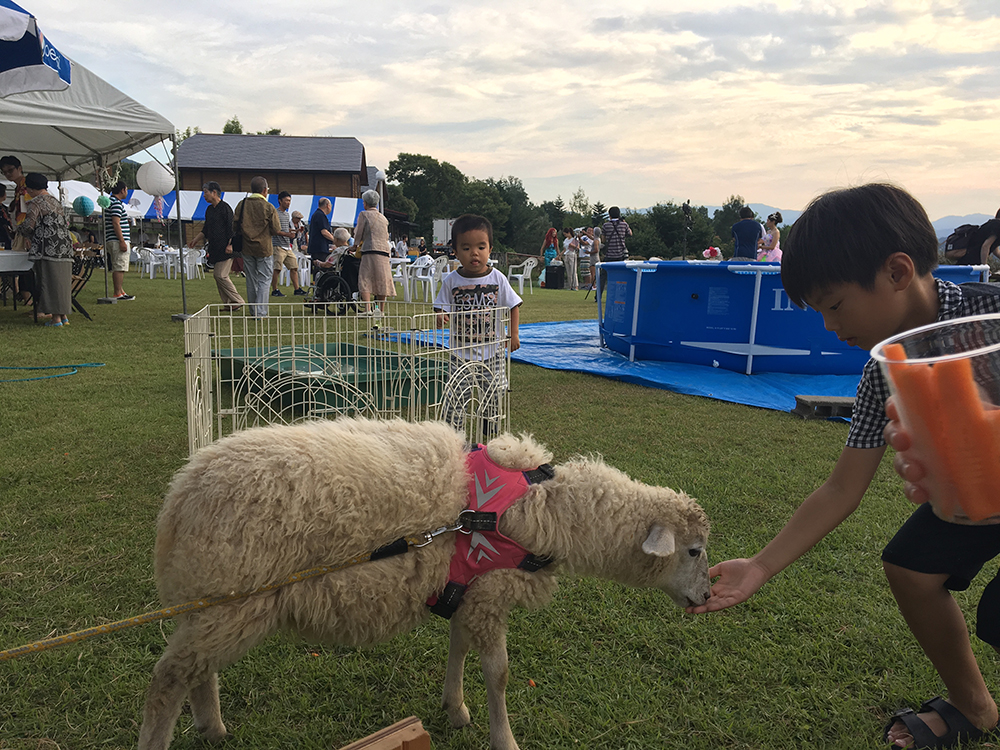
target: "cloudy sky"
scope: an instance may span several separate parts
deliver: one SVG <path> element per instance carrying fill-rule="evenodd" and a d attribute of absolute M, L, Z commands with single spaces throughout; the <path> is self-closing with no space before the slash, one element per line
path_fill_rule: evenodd
<path fill-rule="evenodd" d="M 1000 206 L 1000 76 L 1000 8 L 995 0 L 833 0 L 826 2 L 691 0 L 572 2 L 373 0 L 368 2 L 181 0 L 153 4 L 122 0 L 24 0 L 55 46 L 182 129 L 191 125 L 215 133 L 235 113 L 249 132 L 277 127 L 289 135 L 354 135 L 365 145 L 369 164 L 383 168 L 400 152 L 423 153 L 451 163 L 473 178 L 519 176 L 536 203 L 583 188 L 590 200 L 641 208 L 666 199 L 718 206 L 731 194 L 782 208 L 799 209 L 826 189 L 873 180 L 892 180 L 917 195 L 933 220 L 947 214 L 992 213 Z"/>

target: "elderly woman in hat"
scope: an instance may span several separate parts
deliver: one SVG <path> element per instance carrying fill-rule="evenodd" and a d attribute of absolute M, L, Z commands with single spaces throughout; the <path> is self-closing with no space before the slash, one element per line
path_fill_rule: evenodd
<path fill-rule="evenodd" d="M 379 195 L 373 190 L 367 190 L 362 196 L 364 210 L 358 214 L 356 227 L 354 235 L 355 247 L 360 247 L 361 259 L 358 282 L 360 298 L 366 303 L 364 314 L 381 314 L 377 307 L 371 308 L 370 303 L 373 297 L 379 302 L 396 295 L 390 262 L 387 218 L 378 211 Z"/>
<path fill-rule="evenodd" d="M 47 178 L 38 173 L 29 173 L 25 178 L 26 193 L 29 197 L 25 219 L 15 230 L 26 239 L 35 277 L 38 312 L 51 315 L 51 320 L 44 325 L 52 327 L 60 327 L 69 323 L 68 316 L 72 306 L 72 279 L 73 249 L 67 220 L 60 202 L 47 191 Z"/>
<path fill-rule="evenodd" d="M 296 234 L 295 241 L 295 248 L 299 254 L 308 255 L 308 226 L 302 213 L 296 210 L 291 213 L 292 229 Z"/>

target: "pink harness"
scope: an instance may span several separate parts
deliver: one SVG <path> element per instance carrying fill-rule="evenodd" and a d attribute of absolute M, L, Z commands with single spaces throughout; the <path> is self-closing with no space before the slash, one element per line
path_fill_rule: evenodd
<path fill-rule="evenodd" d="M 462 515 L 465 527 L 456 537 L 456 548 L 450 564 L 449 581 L 442 594 L 431 596 L 427 602 L 433 612 L 447 618 L 451 617 L 468 587 L 479 576 L 491 570 L 517 568 L 533 572 L 552 562 L 551 558 L 540 558 L 530 553 L 518 543 L 499 532 L 499 522 L 501 515 L 526 493 L 530 485 L 554 476 L 548 464 L 527 472 L 502 468 L 490 459 L 484 445 L 478 445 L 467 455 L 469 505 Z"/>

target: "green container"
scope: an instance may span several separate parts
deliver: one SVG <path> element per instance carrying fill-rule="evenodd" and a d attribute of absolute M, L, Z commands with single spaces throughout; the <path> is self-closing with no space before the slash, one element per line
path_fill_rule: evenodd
<path fill-rule="evenodd" d="M 362 416 L 372 417 L 407 416 L 412 408 L 440 402 L 448 372 L 447 362 L 428 357 L 411 357 L 389 350 L 342 343 L 316 345 L 220 350 L 213 355 L 220 363 L 222 383 L 231 389 L 234 409 L 259 414 L 257 419 L 250 418 L 249 423 L 293 422 L 307 417 Z"/>

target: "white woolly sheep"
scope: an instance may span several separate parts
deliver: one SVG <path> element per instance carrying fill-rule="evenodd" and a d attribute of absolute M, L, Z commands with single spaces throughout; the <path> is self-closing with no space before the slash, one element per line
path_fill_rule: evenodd
<path fill-rule="evenodd" d="M 257 588 L 304 569 L 342 562 L 402 537 L 453 523 L 469 502 L 464 439 L 446 424 L 341 419 L 290 426 L 263 427 L 234 434 L 198 452 L 174 478 L 158 520 L 155 559 L 156 581 L 164 605 Z M 515 569 L 494 570 L 473 581 L 452 619 L 443 705 L 455 728 L 471 722 L 462 691 L 463 664 L 470 648 L 480 652 L 488 699 L 491 749 L 517 750 L 504 703 L 508 671 L 506 640 L 507 617 L 513 606 L 538 607 L 548 603 L 556 588 L 556 573 L 597 576 L 631 585 L 663 589 L 680 607 L 701 604 L 710 596 L 706 548 L 709 520 L 694 500 L 670 489 L 643 485 L 597 460 L 578 459 L 555 467 L 554 478 L 535 484 L 501 518 L 500 531 L 536 555 L 552 557 L 556 564 L 533 573 Z M 176 618 L 177 627 L 155 669 L 147 694 L 139 742 L 139 750 L 166 750 L 187 694 L 196 728 L 210 741 L 227 735 L 220 711 L 217 673 L 280 628 L 309 639 L 351 646 L 374 644 L 410 630 L 430 615 L 425 600 L 445 588 L 456 537 L 453 531 L 424 547 Z M 486 448 L 492 461 L 509 469 L 531 469 L 551 460 L 551 454 L 528 437 L 502 435 Z"/>

